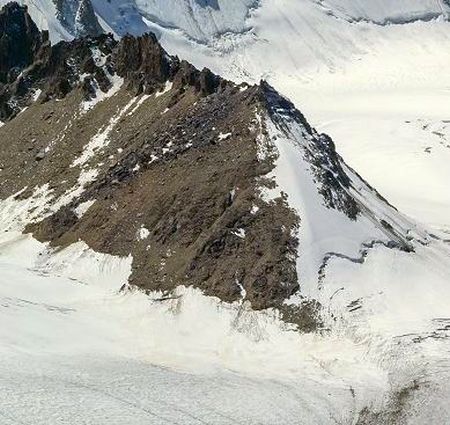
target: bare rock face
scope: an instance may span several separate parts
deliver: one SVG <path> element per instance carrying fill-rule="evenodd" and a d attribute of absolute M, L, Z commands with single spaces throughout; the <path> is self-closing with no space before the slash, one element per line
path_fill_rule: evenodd
<path fill-rule="evenodd" d="M 255 125 L 255 112 L 264 107 L 259 87 L 241 88 L 206 70 L 198 70 L 190 64 L 166 53 L 151 33 L 140 37 L 127 36 L 118 42 L 106 35 L 43 46 L 22 74 L 7 86 L 9 98 L 0 105 L 15 104 L 18 108 L 8 115 L 9 122 L 2 128 L 2 139 L 9 143 L 0 145 L 0 161 L 3 167 L 0 196 L 6 196 L 28 180 L 39 186 L 50 184 L 56 198 L 70 192 L 84 171 L 94 166 L 97 177 L 86 185 L 81 195 L 27 228 L 37 238 L 62 247 L 82 238 L 94 249 L 117 255 L 133 255 L 134 263 L 130 282 L 144 290 L 170 292 L 181 284 L 201 288 L 204 292 L 230 302 L 245 299 L 258 309 L 283 307 L 283 302 L 298 290 L 295 262 L 297 241 L 291 230 L 298 225 L 298 219 L 282 200 L 268 207 L 259 198 L 259 181 L 273 166 L 270 161 L 258 161 L 258 129 Z M 117 125 L 104 135 L 105 145 L 83 164 L 74 166 L 88 143 L 106 128 L 110 121 Z M 121 90 L 86 113 L 80 113 L 80 104 L 107 95 L 114 81 L 121 82 Z M 94 209 L 81 217 L 75 213 L 78 206 L 97 198 Z M 316 326 L 313 318 L 307 323 L 302 319 L 304 329 Z M 33 96 L 37 89 L 42 90 L 37 103 Z M 29 109 L 17 115 L 26 104 Z M 17 176 L 18 164 L 24 165 Z M 291 314 L 290 321 L 297 321 Z"/>
<path fill-rule="evenodd" d="M 128 83 L 128 87 L 138 93 L 145 92 L 152 92 L 172 76 L 173 71 L 173 62 L 162 48 L 153 34 L 146 34 L 141 37 L 125 36 L 118 45 L 113 54 L 113 59 L 118 74 L 126 79 Z"/>
<path fill-rule="evenodd" d="M 47 39 L 47 34 L 41 33 L 27 12 L 27 8 L 20 6 L 16 3 L 8 3 L 0 12 L 0 84 L 5 84 L 14 80 L 20 72 L 34 61 L 39 50 L 43 44 Z"/>

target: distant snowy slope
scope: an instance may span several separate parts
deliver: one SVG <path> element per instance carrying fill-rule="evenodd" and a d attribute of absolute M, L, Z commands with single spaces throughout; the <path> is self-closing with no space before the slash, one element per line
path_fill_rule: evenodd
<path fill-rule="evenodd" d="M 111 31 L 120 37 L 127 33 L 138 35 L 150 30 L 157 32 L 161 29 L 175 30 L 180 38 L 186 37 L 199 43 L 217 47 L 216 42 L 222 36 L 229 38 L 231 34 L 239 35 L 253 29 L 257 39 L 264 34 L 258 28 L 259 24 L 270 25 L 264 30 L 269 31 L 277 30 L 281 40 L 292 30 L 306 37 L 305 41 L 314 43 L 315 39 L 308 36 L 308 29 L 323 34 L 319 37 L 329 41 L 328 28 L 332 19 L 342 19 L 346 21 L 367 21 L 380 24 L 413 22 L 419 20 L 426 21 L 441 17 L 448 20 L 450 9 L 446 0 L 403 0 L 394 2 L 387 0 L 356 0 L 227 0 L 111 0 L 106 2 L 102 0 L 19 0 L 19 3 L 27 5 L 34 20 L 44 29 L 49 29 L 54 40 L 67 39 L 75 35 L 76 28 L 67 28 L 67 22 L 74 21 L 80 4 L 85 3 L 90 8 L 91 2 L 100 23 L 106 32 Z M 264 17 L 268 12 L 270 21 L 251 20 L 251 16 Z M 0 0 L 0 5 L 7 4 L 11 0 Z M 295 38 L 289 39 L 291 43 L 300 41 Z M 346 36 L 342 33 L 338 40 Z"/>
<path fill-rule="evenodd" d="M 149 30 L 135 4 L 135 0 L 111 0 L 107 1 L 103 0 L 91 0 L 96 13 L 102 26 L 106 32 L 112 32 L 120 37 L 128 33 L 134 35 L 139 35 L 148 31 Z"/>
<path fill-rule="evenodd" d="M 246 21 L 250 10 L 258 5 L 259 0 L 169 0 L 165 1 L 157 0 L 92 0 L 84 3 L 92 4 L 100 24 L 106 32 L 112 32 L 120 37 L 128 33 L 138 35 L 150 31 L 159 32 L 157 27 L 176 29 L 180 30 L 184 36 L 202 43 L 208 44 L 211 38 L 228 32 L 239 33 L 249 28 Z M 67 23 L 76 21 L 80 0 L 57 1 L 53 0 L 18 0 L 20 4 L 27 5 L 31 15 L 41 29 L 48 29 L 51 33 L 52 41 L 67 40 L 76 35 L 76 27 L 67 28 Z M 0 0 L 1 7 L 11 0 Z M 62 5 L 61 10 L 57 10 L 55 4 Z"/>
<path fill-rule="evenodd" d="M 259 4 L 259 0 L 144 0 L 135 0 L 137 6 L 145 18 L 150 22 L 162 25 L 163 27 L 176 28 L 180 29 L 188 36 L 203 43 L 208 43 L 213 36 L 217 36 L 224 33 L 231 32 L 239 33 L 248 28 L 246 20 L 250 10 Z"/>
<path fill-rule="evenodd" d="M 382 24 L 387 23 L 402 23 L 411 22 L 417 20 L 429 20 L 441 16 L 448 17 L 449 10 L 448 3 L 443 0 L 364 0 L 321 0 L 317 2 L 336 15 L 340 14 L 352 20 L 367 20 Z"/>

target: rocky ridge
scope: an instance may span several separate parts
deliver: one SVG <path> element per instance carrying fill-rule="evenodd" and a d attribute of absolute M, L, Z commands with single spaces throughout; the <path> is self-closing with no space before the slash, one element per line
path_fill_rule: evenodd
<path fill-rule="evenodd" d="M 206 294 L 228 302 L 249 302 L 254 309 L 276 308 L 285 319 L 307 332 L 321 327 L 320 306 L 314 299 L 302 296 L 297 258 L 302 249 L 297 236 L 303 219 L 289 202 L 288 193 L 270 200 L 264 199 L 263 192 L 277 186 L 276 179 L 270 177 L 279 154 L 266 120 L 305 150 L 301 159 L 310 169 L 325 209 L 337 210 L 348 222 L 357 222 L 363 216 L 369 218 L 394 248 L 412 249 L 406 230 L 396 221 L 374 213 L 363 200 L 364 191 L 370 192 L 379 204 L 395 216 L 395 211 L 368 185 L 354 176 L 337 153 L 330 138 L 315 131 L 289 101 L 264 82 L 256 86 L 237 85 L 166 53 L 152 34 L 137 37 L 127 36 L 117 42 L 108 34 L 50 45 L 44 32 L 38 34 L 25 8 L 12 4 L 0 14 L 0 40 L 6 39 L 12 27 L 19 26 L 17 43 L 24 46 L 20 54 L 8 47 L 0 47 L 5 78 L 0 85 L 0 120 L 6 122 L 0 129 L 0 197 L 26 204 L 26 214 L 20 217 L 26 230 L 42 241 L 50 241 L 54 247 L 65 247 L 81 239 L 97 251 L 133 258 L 133 271 L 129 283 L 150 292 L 158 291 L 167 298 L 178 285 L 199 287 Z M 301 138 L 294 138 L 289 127 L 294 124 L 301 129 Z M 301 294 L 298 304 L 285 303 L 296 294 Z M 3 13 L 13 14 L 6 20 L 1 20 Z"/>

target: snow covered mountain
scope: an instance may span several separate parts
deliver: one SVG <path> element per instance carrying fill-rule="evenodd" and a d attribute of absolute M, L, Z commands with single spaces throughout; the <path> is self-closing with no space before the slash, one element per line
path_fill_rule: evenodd
<path fill-rule="evenodd" d="M 226 2 L 221 0 L 181 2 L 92 2 L 91 28 L 140 33 L 151 27 L 171 52 L 183 52 L 198 64 L 207 64 L 229 76 L 229 80 L 168 54 L 155 36 L 96 36 L 71 40 L 82 27 L 79 19 L 58 15 L 60 4 L 42 3 L 40 28 L 50 28 L 52 39 L 68 39 L 54 46 L 19 5 L 7 5 L 0 13 L 0 317 L 5 325 L 0 328 L 0 419 L 5 423 L 91 422 L 96 424 L 231 423 L 285 424 L 302 422 L 308 424 L 402 424 L 447 423 L 449 418 L 450 246 L 442 218 L 431 226 L 405 216 L 342 159 L 330 137 L 314 129 L 293 104 L 272 86 L 291 91 L 299 105 L 305 104 L 320 125 L 365 146 L 364 136 L 371 133 L 370 150 L 377 155 L 395 139 L 396 164 L 402 164 L 406 142 L 422 134 L 440 141 L 417 157 L 446 159 L 446 121 L 436 122 L 437 114 L 445 114 L 445 76 L 429 77 L 448 53 L 430 54 L 429 47 L 447 45 L 447 5 L 439 2 L 336 2 Z M 410 84 L 427 90 L 435 105 L 426 121 L 410 120 L 419 109 L 401 99 L 402 112 L 382 102 L 385 88 L 399 85 L 399 92 Z M 402 65 L 410 77 L 414 62 L 429 57 L 424 79 L 383 81 L 391 65 Z M 399 45 L 413 49 L 381 68 L 374 52 L 391 61 Z M 407 42 L 405 34 L 424 37 L 421 46 Z M 80 4 L 71 3 L 70 14 L 81 17 Z M 383 168 L 375 158 L 368 169 Z M 399 120 L 411 135 L 398 131 Z M 366 82 L 369 66 L 376 76 Z M 251 84 L 233 82 L 247 76 Z M 28 9 L 33 15 L 39 8 L 30 3 Z M 389 137 L 383 139 L 386 116 Z M 430 181 L 423 171 L 416 178 Z M 407 91 L 416 102 L 418 92 Z M 378 102 L 370 87 L 376 85 Z M 440 196 L 445 213 L 447 199 Z M 272 85 L 258 79 L 265 75 Z"/>
<path fill-rule="evenodd" d="M 21 0 L 21 3 L 28 6 L 30 14 L 43 29 L 55 30 L 54 39 L 79 35 L 75 23 L 82 20 L 83 13 L 91 23 L 92 29 L 96 32 L 98 27 L 94 15 L 94 11 L 105 31 L 112 30 L 116 35 L 137 34 L 156 28 L 179 31 L 185 36 L 197 42 L 208 44 L 224 35 L 241 34 L 253 29 L 248 19 L 256 10 L 267 8 L 273 10 L 281 9 L 290 10 L 294 3 L 256 0 L 130 0 L 113 0 L 106 2 L 99 0 Z M 448 19 L 450 10 L 448 3 L 444 0 L 406 0 L 394 2 L 387 0 L 368 1 L 364 0 L 353 1 L 343 0 L 302 0 L 297 4 L 306 18 L 309 14 L 324 15 L 353 22 L 364 21 L 384 25 L 390 23 L 398 24 L 419 21 L 427 21 L 440 18 Z M 55 21 L 58 21 L 67 32 L 56 30 Z M 279 19 L 274 15 L 274 24 Z M 5 5 L 9 0 L 1 0 Z"/>

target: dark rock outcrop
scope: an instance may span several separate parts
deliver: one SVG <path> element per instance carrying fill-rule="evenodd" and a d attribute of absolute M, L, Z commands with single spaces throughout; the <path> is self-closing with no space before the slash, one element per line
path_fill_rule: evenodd
<path fill-rule="evenodd" d="M 26 7 L 20 6 L 16 3 L 9 3 L 2 8 L 0 12 L 0 84 L 4 84 L 9 83 L 15 80 L 21 71 L 33 63 L 37 54 L 42 46 L 48 39 L 48 34 L 40 32 L 28 13 Z"/>
<path fill-rule="evenodd" d="M 61 42 L 53 46 L 49 45 L 47 34 L 39 31 L 29 16 L 26 8 L 11 2 L 3 11 L 0 20 L 0 83 L 0 120 L 5 121 L 13 117 L 29 104 L 34 90 L 38 89 L 42 91 L 40 102 L 56 98 L 61 99 L 73 90 L 81 87 L 86 99 L 92 98 L 98 89 L 105 92 L 111 88 L 113 75 L 123 78 L 126 89 L 136 94 L 144 93 L 149 94 L 162 90 L 168 81 L 173 82 L 178 94 L 182 94 L 186 87 L 192 87 L 204 97 L 226 87 L 227 82 L 206 69 L 199 71 L 190 64 L 175 57 L 170 57 L 159 44 L 154 34 L 145 34 L 141 37 L 125 36 L 118 42 L 110 35 L 79 38 L 69 42 Z M 73 3 L 60 2 L 60 7 L 75 7 Z"/>
<path fill-rule="evenodd" d="M 146 34 L 141 37 L 126 36 L 122 38 L 113 53 L 112 58 L 116 68 L 118 75 L 122 76 L 128 83 L 128 88 L 133 90 L 138 93 L 145 92 L 152 92 L 163 84 L 171 77 L 174 71 L 172 60 L 158 42 L 154 34 Z"/>

